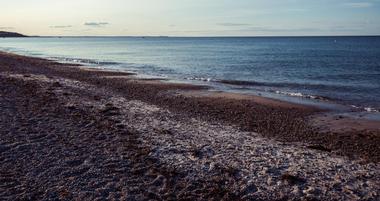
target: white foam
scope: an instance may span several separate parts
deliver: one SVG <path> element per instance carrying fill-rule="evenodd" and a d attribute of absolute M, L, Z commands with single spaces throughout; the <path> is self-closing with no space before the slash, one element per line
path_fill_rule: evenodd
<path fill-rule="evenodd" d="M 301 97 L 308 98 L 312 98 L 314 97 L 315 100 L 316 96 L 314 96 L 305 95 L 299 92 L 288 92 L 276 91 L 277 94 L 281 94 L 295 97 Z"/>
<path fill-rule="evenodd" d="M 374 108 L 368 107 L 364 108 L 365 111 L 370 112 L 380 112 L 380 111 Z"/>
<path fill-rule="evenodd" d="M 199 77 L 201 78 L 195 77 L 191 77 L 189 78 L 185 78 L 188 80 L 195 80 L 197 81 L 210 82 L 214 80 L 211 78 L 207 78 Z"/>

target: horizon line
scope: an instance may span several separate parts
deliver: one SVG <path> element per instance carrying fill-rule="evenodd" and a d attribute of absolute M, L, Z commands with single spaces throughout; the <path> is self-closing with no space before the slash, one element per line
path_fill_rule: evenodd
<path fill-rule="evenodd" d="M 142 38 L 147 37 L 146 38 L 150 37 L 175 38 L 234 38 L 263 37 L 380 37 L 380 34 L 371 34 L 367 35 L 271 35 L 241 36 L 238 35 L 234 36 L 235 35 L 227 36 L 177 36 L 157 35 L 82 35 L 84 36 L 78 35 L 65 35 L 59 36 L 61 35 L 54 36 L 44 35 L 38 36 L 40 35 L 34 35 L 26 36 L 31 37 L 52 37 L 56 38 L 63 37 L 144 37 Z"/>

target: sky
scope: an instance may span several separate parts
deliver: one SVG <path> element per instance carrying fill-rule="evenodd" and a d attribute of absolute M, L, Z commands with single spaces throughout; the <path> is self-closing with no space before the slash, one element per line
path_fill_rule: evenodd
<path fill-rule="evenodd" d="M 0 0 L 0 31 L 18 32 L 29 35 L 52 36 L 188 36 L 289 36 L 320 35 L 380 35 L 380 0 Z"/>

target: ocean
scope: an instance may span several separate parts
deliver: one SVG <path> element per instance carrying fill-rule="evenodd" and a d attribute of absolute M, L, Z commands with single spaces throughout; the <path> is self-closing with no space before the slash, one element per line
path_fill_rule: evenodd
<path fill-rule="evenodd" d="M 94 67 L 129 71 L 136 72 L 141 76 L 167 78 L 171 81 L 209 85 L 212 89 L 242 93 L 249 93 L 303 103 L 325 103 L 343 106 L 349 110 L 379 113 L 380 109 L 380 37 L 202 37 L 196 38 L 174 37 L 36 37 L 34 38 L 0 38 L 0 50 L 30 56 L 46 58 L 63 62 L 78 63 Z"/>

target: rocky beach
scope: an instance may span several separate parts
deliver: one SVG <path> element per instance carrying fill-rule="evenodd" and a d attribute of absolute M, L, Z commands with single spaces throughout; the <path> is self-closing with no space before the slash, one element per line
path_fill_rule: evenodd
<path fill-rule="evenodd" d="M 380 122 L 344 117 L 318 108 L 255 96 L 209 91 L 207 86 L 201 86 L 166 82 L 161 80 L 137 78 L 133 73 L 94 69 L 74 64 L 63 64 L 48 60 L 0 52 L 0 200 L 209 200 L 380 200 Z"/>

